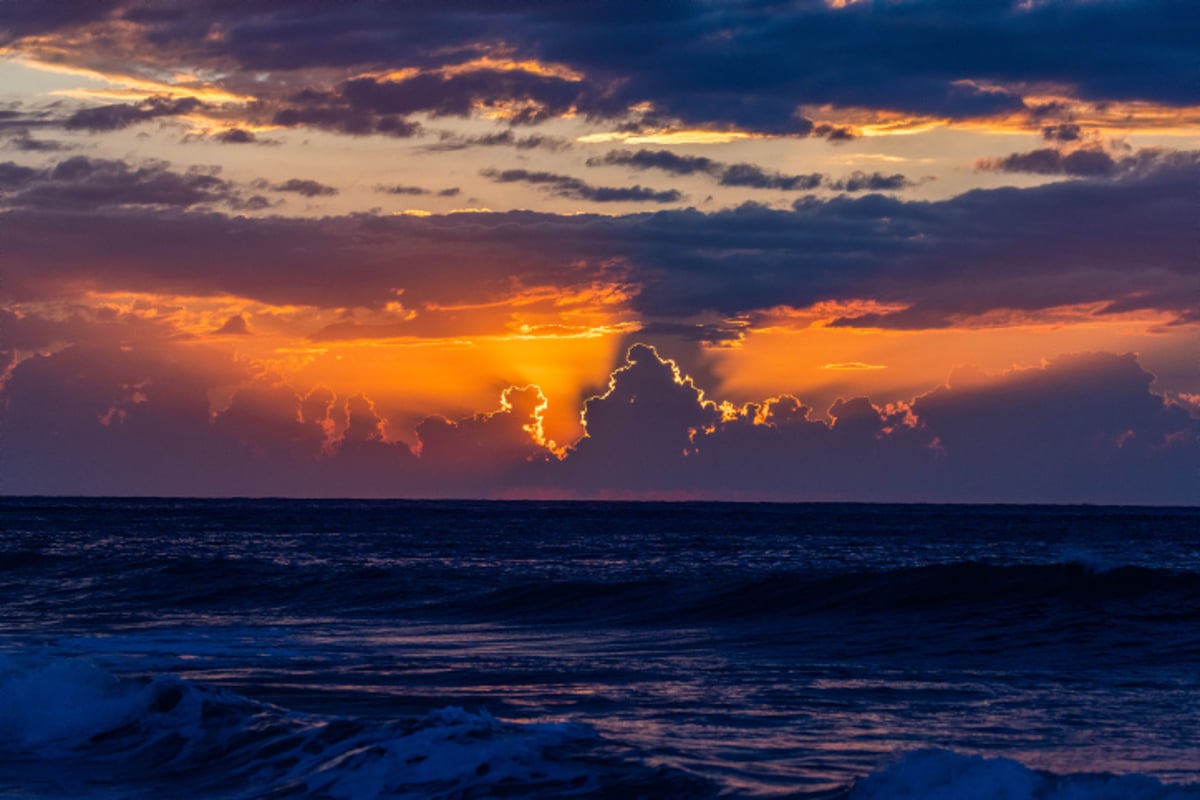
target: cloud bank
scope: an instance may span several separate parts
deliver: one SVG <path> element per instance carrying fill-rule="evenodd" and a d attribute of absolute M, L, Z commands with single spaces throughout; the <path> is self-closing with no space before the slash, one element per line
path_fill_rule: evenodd
<path fill-rule="evenodd" d="M 430 416 L 409 432 L 410 443 L 387 437 L 388 423 L 364 395 L 339 398 L 319 387 L 302 394 L 285 383 L 251 375 L 217 356 L 185 371 L 169 346 L 136 348 L 97 344 L 24 359 L 11 370 L 2 390 L 3 483 L 8 493 L 441 497 L 472 496 L 662 497 L 724 499 L 1020 502 L 1195 503 L 1200 464 L 1200 419 L 1151 391 L 1152 378 L 1131 354 L 1083 353 L 994 376 L 961 369 L 944 384 L 901 404 L 879 407 L 863 396 L 838 400 L 822 416 L 790 394 L 738 407 L 716 402 L 650 345 L 632 345 L 603 392 L 582 402 L 586 436 L 566 447 L 545 441 L 540 424 L 547 402 L 536 386 L 506 389 L 496 409 L 457 419 Z M 224 409 L 209 409 L 208 392 L 218 385 L 240 385 Z"/>

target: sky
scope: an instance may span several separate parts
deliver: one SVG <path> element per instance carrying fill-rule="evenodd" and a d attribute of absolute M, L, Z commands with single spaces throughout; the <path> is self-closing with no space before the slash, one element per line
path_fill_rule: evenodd
<path fill-rule="evenodd" d="M 207 0 L 0 0 L 0 493 L 9 494 L 680 499 L 1200 504 L 1200 7 L 1190 0 L 759 0 L 638 2 Z"/>

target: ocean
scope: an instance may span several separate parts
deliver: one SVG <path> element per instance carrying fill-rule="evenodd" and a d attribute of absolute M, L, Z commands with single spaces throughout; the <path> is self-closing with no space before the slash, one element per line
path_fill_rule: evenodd
<path fill-rule="evenodd" d="M 575 502 L 478 502 L 50 499 L 0 498 L 0 798 L 786 798 L 1056 800 L 1200 798 L 1200 509 L 1067 507 Z"/>

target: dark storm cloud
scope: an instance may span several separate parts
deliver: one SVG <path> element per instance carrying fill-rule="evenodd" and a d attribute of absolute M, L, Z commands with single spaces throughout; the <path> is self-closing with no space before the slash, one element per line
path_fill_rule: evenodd
<path fill-rule="evenodd" d="M 544 186 L 555 196 L 599 202 L 640 202 L 673 203 L 683 199 L 683 195 L 676 190 L 657 190 L 639 185 L 631 187 L 612 187 L 594 186 L 574 177 L 552 173 L 515 169 L 501 171 L 490 169 L 480 172 L 485 177 L 499 183 L 509 183 L 518 182 Z"/>
<path fill-rule="evenodd" d="M 1195 256 L 1195 210 L 1200 202 L 1200 160 L 1180 153 L 1110 180 L 1068 181 L 1027 188 L 980 189 L 943 201 L 908 201 L 880 195 L 799 200 L 787 211 L 751 205 L 708 214 L 692 209 L 623 215 L 558 215 L 525 211 L 435 215 L 427 217 L 355 215 L 322 219 L 240 218 L 218 214 L 147 212 L 49 214 L 31 206 L 0 213 L 0 280 L 10 296 L 52 296 L 85 279 L 99 287 L 130 290 L 148 286 L 245 296 L 269 302 L 341 307 L 385 304 L 401 286 L 413 303 L 478 301 L 510 293 L 514 276 L 525 285 L 559 285 L 563 281 L 617 280 L 640 287 L 630 303 L 648 320 L 687 321 L 708 310 L 725 318 L 782 305 L 801 307 L 831 299 L 869 298 L 910 307 L 901 313 L 842 319 L 841 326 L 944 327 L 954 318 L 1003 309 L 1030 311 L 1080 303 L 1149 302 L 1157 309 L 1186 316 L 1200 306 L 1200 265 Z M 533 177 L 549 190 L 576 191 L 570 177 L 517 171 L 511 180 Z M 13 164 L 9 197 L 47 180 Z"/>
<path fill-rule="evenodd" d="M 135 104 L 114 104 L 79 110 L 69 115 L 62 123 L 67 130 L 81 130 L 93 132 L 120 130 L 150 119 L 190 114 L 204 108 L 206 104 L 193 97 L 174 98 L 164 97 L 152 97 Z"/>
<path fill-rule="evenodd" d="M 770 189 L 786 191 L 810 191 L 823 186 L 843 192 L 877 191 L 893 191 L 909 187 L 913 184 L 902 174 L 884 175 L 877 172 L 869 174 L 856 172 L 845 178 L 835 180 L 818 173 L 791 175 L 768 171 L 757 165 L 746 163 L 729 164 L 705 157 L 680 155 L 668 150 L 652 150 L 642 149 L 637 151 L 621 150 L 610 151 L 602 157 L 593 157 L 586 160 L 587 166 L 622 166 L 640 170 L 656 169 L 675 175 L 705 174 L 714 178 L 720 185 L 760 189 Z"/>
<path fill-rule="evenodd" d="M 259 208 L 261 198 L 245 197 L 229 182 L 219 177 L 211 170 L 172 171 L 165 162 L 147 162 L 136 167 L 123 161 L 75 156 L 44 169 L 35 169 L 8 162 L 0 164 L 0 203 L 10 207 L 25 207 L 49 210 L 74 211 L 131 206 L 152 206 L 182 208 L 203 204 L 222 204 L 237 208 Z"/>
<path fill-rule="evenodd" d="M 0 5 L 0 45 L 7 44 L 22 37 L 46 33 L 103 19 L 123 4 L 122 0 L 60 0 L 50 3 L 33 0 L 11 0 Z"/>
<path fill-rule="evenodd" d="M 0 42 L 120 17 L 122 35 L 112 41 L 144 41 L 147 63 L 166 56 L 243 71 L 233 78 L 250 87 L 252 74 L 325 67 L 346 72 L 393 67 L 435 68 L 464 63 L 486 52 L 566 64 L 585 76 L 579 82 L 533 72 L 480 69 L 458 75 L 429 72 L 396 82 L 363 77 L 340 84 L 332 97 L 299 99 L 279 115 L 280 124 L 310 124 L 350 133 L 405 131 L 402 115 L 419 111 L 437 115 L 467 113 L 474 102 L 529 101 L 516 122 L 534 122 L 573 107 L 588 117 L 624 118 L 632 105 L 649 102 L 655 120 L 796 135 L 850 136 L 849 129 L 815 124 L 796 113 L 797 106 L 866 107 L 960 119 L 1027 110 L 1015 86 L 1064 85 L 1084 101 L 1145 100 L 1180 106 L 1200 103 L 1200 51 L 1194 45 L 1200 10 L 1188 0 L 1034 3 L 997 0 L 975 3 L 939 0 L 899 3 L 854 3 L 838 9 L 819 2 L 784 4 L 769 0 L 729 4 L 693 2 L 531 3 L 291 3 L 269 0 L 235 4 L 209 0 L 195 3 L 81 4 L 9 2 L 0 13 Z M 92 54 L 103 55 L 107 38 L 98 35 L 89 44 Z M 387 115 L 386 131 L 375 119 Z"/>

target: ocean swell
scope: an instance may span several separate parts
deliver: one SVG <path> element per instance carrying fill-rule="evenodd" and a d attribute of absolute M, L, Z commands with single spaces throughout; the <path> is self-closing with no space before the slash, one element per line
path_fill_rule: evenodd
<path fill-rule="evenodd" d="M 121 785 L 135 796 L 179 796 L 241 798 L 293 796 L 341 798 L 466 798 L 504 795 L 531 798 L 620 796 L 663 797 L 707 797 L 716 793 L 713 785 L 685 773 L 650 766 L 605 744 L 588 726 L 567 722 L 512 723 L 498 720 L 486 711 L 446 707 L 412 719 L 382 722 L 301 714 L 169 676 L 124 680 L 78 658 L 26 661 L 4 656 L 0 672 L 0 784 L 26 785 L 35 796 L 90 794 L 96 787 Z"/>

